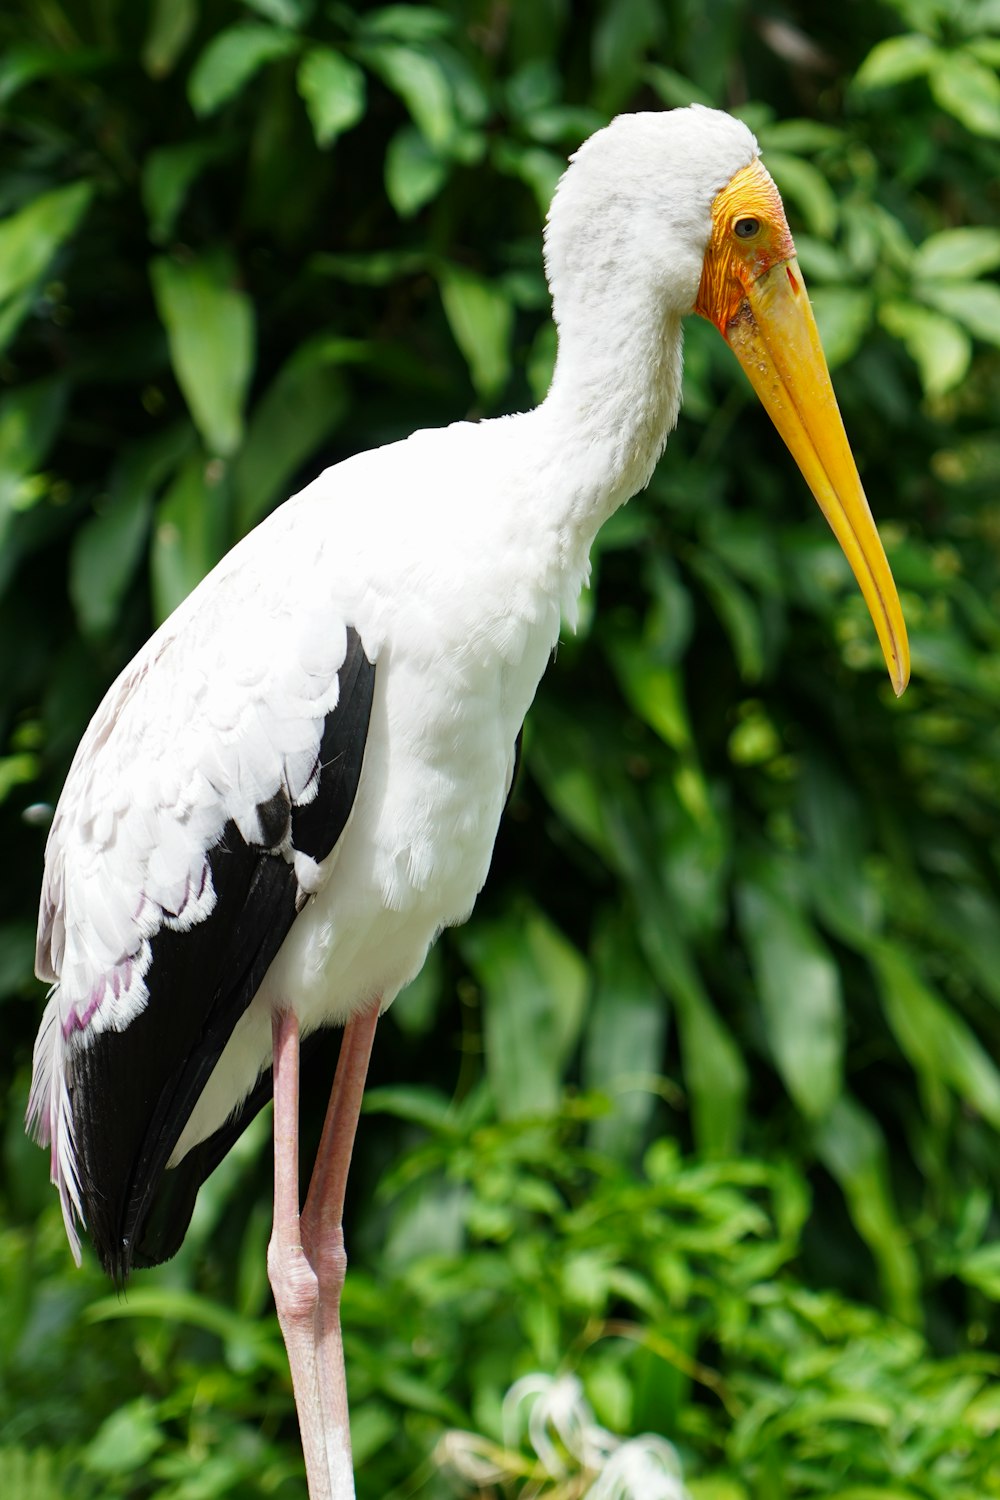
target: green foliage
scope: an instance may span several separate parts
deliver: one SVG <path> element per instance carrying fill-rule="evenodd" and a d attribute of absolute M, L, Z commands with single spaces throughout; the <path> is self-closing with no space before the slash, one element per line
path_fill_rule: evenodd
<path fill-rule="evenodd" d="M 14 1 L 0 22 L 0 801 L 6 856 L 0 876 L 0 991 L 6 1038 L 0 1225 L 0 1493 L 17 1497 L 294 1495 L 303 1489 L 288 1381 L 263 1267 L 269 1212 L 267 1128 L 252 1130 L 205 1188 L 182 1255 L 115 1301 L 91 1262 L 72 1268 L 41 1155 L 20 1131 L 40 993 L 28 976 L 46 813 L 99 695 L 148 633 L 240 535 L 322 466 L 420 427 L 522 407 L 543 396 L 555 353 L 541 263 L 541 218 L 567 154 L 616 110 L 702 101 L 736 109 L 751 124 L 783 192 L 852 438 L 905 602 L 914 655 L 914 685 L 897 704 L 842 558 L 715 331 L 693 320 L 687 331 L 684 414 L 651 486 L 601 533 L 577 635 L 564 641 L 527 724 L 523 768 L 476 919 L 443 942 L 382 1027 L 349 1208 L 352 1267 L 345 1308 L 361 1497 L 454 1494 L 442 1465 L 452 1431 L 511 1459 L 486 1493 L 529 1494 L 531 1452 L 504 1424 L 504 1391 L 531 1371 L 579 1375 L 597 1422 L 622 1437 L 647 1431 L 676 1445 L 693 1500 L 836 1496 L 843 1500 L 971 1500 L 998 1493 L 997 1130 L 1000 1125 L 1000 755 L 997 597 L 1000 350 L 1000 86 L 997 6 L 898 0 L 885 9 L 785 6 L 780 22 L 746 1 L 608 0 L 595 6 L 322 4 L 315 0 Z M 331 1070 L 325 1059 L 314 1078 L 317 1111 Z"/>

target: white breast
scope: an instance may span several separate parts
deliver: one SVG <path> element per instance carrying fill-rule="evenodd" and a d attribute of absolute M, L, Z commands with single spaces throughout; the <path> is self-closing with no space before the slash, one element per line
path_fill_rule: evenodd
<path fill-rule="evenodd" d="M 270 1061 L 272 1009 L 295 1008 L 304 1032 L 344 1018 L 379 996 L 385 1007 L 420 968 L 438 932 L 467 918 L 486 877 L 513 770 L 515 740 L 558 636 L 562 574 L 545 554 L 532 555 L 531 540 L 466 509 L 477 503 L 464 494 L 437 496 L 397 520 L 376 577 L 361 588 L 348 575 L 331 579 L 341 616 L 355 626 L 376 669 L 376 686 L 362 776 L 350 821 L 323 870 L 324 884 L 297 920 L 249 1009 L 239 1023 L 174 1152 L 174 1161 L 220 1125 Z M 450 540 L 430 558 L 419 546 L 431 509 L 435 535 Z M 480 443 L 488 428 L 467 428 L 470 439 Z M 455 512 L 450 519 L 439 516 L 444 505 Z M 404 459 L 413 440 L 397 450 Z"/>

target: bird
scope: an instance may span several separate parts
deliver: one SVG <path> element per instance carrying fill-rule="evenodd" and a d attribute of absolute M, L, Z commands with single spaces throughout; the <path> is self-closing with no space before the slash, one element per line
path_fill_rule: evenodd
<path fill-rule="evenodd" d="M 70 1244 L 78 1260 L 83 1226 L 115 1281 L 172 1256 L 184 1238 L 199 1186 L 273 1094 L 275 1210 L 267 1267 L 288 1352 L 312 1500 L 354 1495 L 339 1312 L 346 1265 L 342 1224 L 344 1190 L 376 1020 L 420 968 L 437 935 L 467 918 L 485 881 L 514 771 L 518 736 L 564 623 L 572 629 L 599 527 L 648 482 L 681 410 L 682 320 L 693 312 L 713 322 L 736 355 L 844 550 L 867 603 L 896 693 L 909 679 L 907 634 L 895 586 L 848 444 L 779 193 L 747 125 L 720 110 L 697 106 L 620 115 L 581 144 L 559 181 L 544 228 L 544 258 L 558 340 L 549 393 L 534 410 L 423 431 L 329 467 L 237 544 L 158 629 L 108 690 L 74 756 L 48 835 L 38 930 L 36 974 L 51 986 L 35 1047 L 27 1126 L 49 1153 Z M 304 1208 L 298 1190 L 298 1057 L 303 1038 L 325 1026 L 344 1027 L 336 1078 Z"/>

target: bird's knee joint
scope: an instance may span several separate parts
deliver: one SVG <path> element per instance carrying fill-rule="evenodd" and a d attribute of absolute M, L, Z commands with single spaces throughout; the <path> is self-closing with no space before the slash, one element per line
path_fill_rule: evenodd
<path fill-rule="evenodd" d="M 319 1301 L 320 1289 L 319 1279 L 301 1247 L 274 1246 L 273 1240 L 268 1248 L 267 1261 L 268 1275 L 280 1321 L 300 1322 L 312 1319 Z"/>

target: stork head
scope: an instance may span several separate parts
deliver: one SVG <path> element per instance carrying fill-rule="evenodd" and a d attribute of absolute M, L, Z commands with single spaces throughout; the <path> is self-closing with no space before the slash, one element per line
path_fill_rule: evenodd
<path fill-rule="evenodd" d="M 546 262 L 557 324 L 568 311 L 577 322 L 610 307 L 626 338 L 629 318 L 666 318 L 696 312 L 713 323 L 731 347 L 799 467 L 850 563 L 872 616 L 896 694 L 903 692 L 909 677 L 909 647 L 898 596 L 845 433 L 806 289 L 778 190 L 760 160 L 756 139 L 743 123 L 722 112 L 693 105 L 687 109 L 620 116 L 581 145 L 558 186 L 546 231 Z"/>

